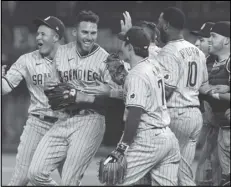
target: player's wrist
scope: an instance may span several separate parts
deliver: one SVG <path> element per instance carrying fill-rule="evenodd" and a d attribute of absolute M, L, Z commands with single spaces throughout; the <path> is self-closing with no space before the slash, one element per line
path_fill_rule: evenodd
<path fill-rule="evenodd" d="M 127 151 L 129 147 L 129 145 L 127 143 L 121 142 L 117 144 L 116 151 L 120 152 L 121 154 L 125 154 Z"/>
<path fill-rule="evenodd" d="M 110 96 L 108 97 L 115 98 L 123 98 L 123 90 L 115 89 L 111 89 L 110 92 Z"/>

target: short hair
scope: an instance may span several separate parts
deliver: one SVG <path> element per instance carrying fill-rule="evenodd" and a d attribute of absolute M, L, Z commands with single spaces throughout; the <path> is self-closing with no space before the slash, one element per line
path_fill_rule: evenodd
<path fill-rule="evenodd" d="M 99 16 L 95 13 L 90 10 L 83 10 L 77 15 L 76 24 L 77 25 L 81 22 L 83 21 L 90 22 L 98 24 L 99 22 Z"/>
<path fill-rule="evenodd" d="M 168 7 L 170 8 L 166 8 L 163 12 L 163 19 L 168 22 L 169 22 L 170 25 L 175 28 L 181 30 L 184 28 L 185 24 L 185 15 L 182 10 L 178 9 L 180 8 L 172 7 Z"/>
<path fill-rule="evenodd" d="M 148 28 L 148 29 L 151 33 L 151 41 L 154 42 L 157 34 L 155 33 L 159 31 L 158 30 L 155 23 L 147 21 L 142 20 L 138 22 L 137 21 L 136 26 L 138 26 L 142 28 Z"/>

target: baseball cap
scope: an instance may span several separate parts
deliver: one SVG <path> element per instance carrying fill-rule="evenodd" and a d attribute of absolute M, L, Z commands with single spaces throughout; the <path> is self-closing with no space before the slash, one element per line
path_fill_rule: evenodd
<path fill-rule="evenodd" d="M 215 23 L 215 25 L 211 28 L 210 32 L 213 32 L 221 35 L 225 37 L 229 37 L 230 39 L 230 22 L 228 21 L 222 21 Z"/>
<path fill-rule="evenodd" d="M 210 32 L 211 28 L 216 24 L 212 22 L 207 22 L 203 24 L 199 31 L 191 31 L 190 33 L 196 36 L 200 36 L 205 38 L 209 38 L 210 36 Z"/>
<path fill-rule="evenodd" d="M 134 26 L 131 28 L 125 33 L 122 32 L 118 34 L 118 38 L 123 41 L 125 41 L 131 44 L 135 47 L 142 48 L 140 49 L 145 49 L 147 50 L 150 44 L 150 40 L 148 35 L 146 33 L 143 28 L 136 26 Z"/>
<path fill-rule="evenodd" d="M 47 18 L 43 19 L 37 18 L 34 20 L 34 24 L 38 27 L 41 25 L 45 25 L 54 30 L 55 30 L 60 37 L 61 39 L 64 35 L 65 30 L 65 26 L 61 20 L 56 17 L 52 16 L 48 16 Z"/>

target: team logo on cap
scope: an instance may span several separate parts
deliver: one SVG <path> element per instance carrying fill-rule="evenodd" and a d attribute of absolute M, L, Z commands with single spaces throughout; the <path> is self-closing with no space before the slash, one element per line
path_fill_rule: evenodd
<path fill-rule="evenodd" d="M 44 19 L 46 21 L 50 19 L 50 16 L 48 16 L 48 17 Z"/>
<path fill-rule="evenodd" d="M 130 95 L 130 98 L 135 98 L 135 94 L 134 93 Z"/>
<path fill-rule="evenodd" d="M 56 30 L 59 30 L 58 26 L 57 28 L 56 26 Z"/>
<path fill-rule="evenodd" d="M 201 30 L 203 30 L 206 24 L 204 23 L 201 28 Z"/>

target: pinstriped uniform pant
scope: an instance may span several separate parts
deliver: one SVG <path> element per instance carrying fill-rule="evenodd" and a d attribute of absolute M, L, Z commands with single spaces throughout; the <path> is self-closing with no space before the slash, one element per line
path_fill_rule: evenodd
<path fill-rule="evenodd" d="M 179 165 L 180 158 L 180 151 L 178 141 L 172 131 L 168 127 L 161 129 L 154 129 L 142 130 L 138 129 L 137 135 L 125 155 L 128 163 L 127 171 L 123 185 L 129 185 L 140 184 L 140 180 L 145 176 L 149 175 L 150 173 L 152 185 L 157 185 L 164 186 L 162 185 L 173 186 L 177 186 L 177 173 Z"/>
<path fill-rule="evenodd" d="M 29 180 L 27 176 L 30 164 L 35 151 L 40 141 L 47 131 L 52 127 L 53 123 L 50 123 L 43 121 L 36 117 L 29 115 L 28 119 L 25 126 L 22 134 L 20 138 L 20 143 L 18 147 L 18 150 L 16 158 L 16 164 L 12 177 L 10 181 L 9 186 L 25 186 L 28 184 Z"/>
<path fill-rule="evenodd" d="M 103 139 L 104 134 L 105 130 L 105 117 L 98 114 L 91 114 L 89 115 L 77 115 L 67 119 L 63 121 L 60 121 L 53 126 L 43 138 L 39 144 L 37 149 L 32 160 L 31 165 L 29 171 L 29 177 L 30 181 L 33 185 L 46 186 L 54 186 L 58 184 L 50 177 L 51 172 L 65 159 L 63 167 L 61 180 L 63 185 L 79 185 L 84 173 L 98 149 Z"/>
<path fill-rule="evenodd" d="M 175 134 L 179 142 L 181 153 L 181 159 L 179 167 L 178 175 L 179 185 L 186 186 L 196 186 L 195 181 L 194 183 L 193 175 L 192 166 L 195 155 L 197 139 L 198 139 L 203 123 L 202 115 L 199 109 L 199 108 L 194 107 L 190 108 L 191 107 L 187 108 L 169 108 L 169 111 L 171 119 L 170 128 Z"/>

